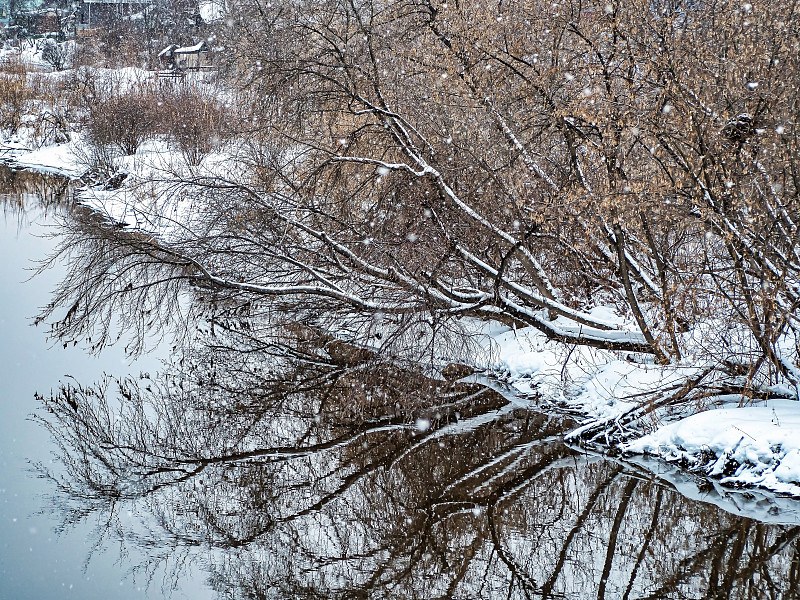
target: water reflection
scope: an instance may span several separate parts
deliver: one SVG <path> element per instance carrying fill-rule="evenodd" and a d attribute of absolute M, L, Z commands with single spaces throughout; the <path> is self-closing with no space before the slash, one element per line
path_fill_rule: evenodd
<path fill-rule="evenodd" d="M 22 170 L 15 170 L 0 162 L 0 204 L 3 208 L 5 214 L 22 214 L 31 204 L 38 209 L 46 209 L 50 207 L 63 206 L 71 200 L 74 186 L 70 179 L 59 175 Z"/>
<path fill-rule="evenodd" d="M 52 389 L 67 372 L 87 382 L 102 376 L 103 372 L 126 373 L 160 365 L 156 358 L 146 356 L 133 365 L 120 348 L 109 348 L 100 356 L 87 356 L 79 346 L 64 348 L 47 341 L 43 329 L 31 327 L 31 320 L 63 273 L 58 267 L 33 278 L 36 263 L 54 250 L 55 219 L 59 212 L 54 205 L 42 208 L 34 195 L 23 198 L 15 196 L 6 204 L 5 219 L 0 216 L 0 256 L 4 257 L 0 275 L 0 444 L 0 598 L 11 600 L 39 600 L 47 598 L 118 599 L 163 597 L 162 584 L 171 588 L 173 582 L 155 578 L 148 593 L 144 591 L 144 580 L 127 578 L 127 566 L 116 563 L 117 550 L 103 555 L 96 552 L 87 569 L 82 568 L 92 545 L 86 541 L 91 531 L 91 523 L 75 528 L 66 535 L 58 536 L 53 533 L 54 522 L 49 505 L 43 505 L 42 494 L 51 488 L 31 472 L 29 460 L 49 460 L 50 446 L 47 433 L 26 418 L 34 408 L 34 392 Z M 203 589 L 184 579 L 180 589 L 171 593 L 171 598 L 204 598 Z"/>
<path fill-rule="evenodd" d="M 180 351 L 165 372 L 85 386 L 73 381 L 42 401 L 39 419 L 52 433 L 67 471 L 52 474 L 65 524 L 93 515 L 105 526 L 98 535 L 121 539 L 148 552 L 144 570 L 166 565 L 176 574 L 192 562 L 202 564 L 214 589 L 229 598 L 795 598 L 800 594 L 800 527 L 768 525 L 689 500 L 655 480 L 629 471 L 619 464 L 575 453 L 559 441 L 562 433 L 574 424 L 566 418 L 517 407 L 498 393 L 474 383 L 448 383 L 429 378 L 413 368 L 377 357 L 295 324 L 253 335 L 252 324 L 242 327 L 241 308 L 230 307 Z"/>

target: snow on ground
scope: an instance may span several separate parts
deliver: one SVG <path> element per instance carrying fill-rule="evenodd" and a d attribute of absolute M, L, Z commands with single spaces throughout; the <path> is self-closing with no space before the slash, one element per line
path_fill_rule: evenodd
<path fill-rule="evenodd" d="M 534 395 L 578 411 L 587 417 L 586 422 L 568 437 L 598 424 L 612 425 L 628 412 L 660 394 L 676 390 L 689 379 L 701 374 L 704 366 L 695 356 L 681 363 L 661 366 L 617 353 L 589 348 L 571 348 L 548 341 L 542 334 L 532 328 L 516 330 L 497 326 L 482 331 L 486 336 L 487 358 L 484 367 L 502 376 L 517 394 L 530 397 Z M 709 399 L 703 407 L 692 404 L 683 407 L 683 411 L 705 410 L 670 423 L 657 423 L 662 414 L 654 413 L 655 430 L 619 447 L 627 454 L 652 455 L 690 468 L 730 486 L 754 486 L 800 497 L 800 402 L 789 400 L 773 400 L 740 407 L 741 395 Z M 594 312 L 596 317 L 607 308 L 598 307 Z M 607 320 L 614 321 L 614 315 L 609 310 Z M 787 388 L 773 391 L 792 392 Z M 616 317 L 618 325 L 625 325 Z"/>
<path fill-rule="evenodd" d="M 647 357 L 627 355 L 588 347 L 568 346 L 547 340 L 543 334 L 533 328 L 516 329 L 497 328 L 484 331 L 492 349 L 487 349 L 488 362 L 482 366 L 503 376 L 517 392 L 523 395 L 534 394 L 579 410 L 593 421 L 610 421 L 619 417 L 638 405 L 647 396 L 662 390 L 679 386 L 701 369 L 695 364 L 656 365 Z M 587 312 L 593 317 L 626 330 L 633 330 L 633 324 L 624 322 L 607 307 L 597 307 Z M 555 323 L 567 320 L 560 317 Z"/>
<path fill-rule="evenodd" d="M 75 151 L 81 144 L 79 137 L 74 135 L 76 141 L 31 149 L 25 145 L 24 141 L 19 138 L 10 140 L 8 144 L 0 144 L 0 161 L 4 162 L 15 168 L 61 175 L 71 178 L 79 178 L 86 170 L 77 157 Z"/>
<path fill-rule="evenodd" d="M 32 69 L 45 70 L 49 69 L 49 65 L 41 59 L 41 42 L 38 40 L 23 40 L 15 44 L 5 43 L 0 44 L 0 60 L 18 60 L 25 63 Z"/>
<path fill-rule="evenodd" d="M 655 455 L 670 461 L 679 461 L 720 480 L 724 484 L 757 486 L 784 493 L 800 496 L 800 402 L 788 400 L 761 401 L 753 406 L 712 409 L 660 427 L 651 433 L 622 447 L 625 452 Z"/>
<path fill-rule="evenodd" d="M 219 20 L 223 16 L 225 9 L 225 4 L 224 0 L 201 0 L 199 3 L 199 13 L 204 22 L 208 23 L 212 23 Z"/>
<path fill-rule="evenodd" d="M 178 177 L 194 178 L 231 177 L 241 168 L 231 148 L 206 155 L 199 166 L 188 166 L 179 152 L 172 149 L 169 143 L 163 140 L 150 140 L 141 145 L 135 155 L 117 158 L 115 165 L 119 172 L 128 175 L 124 186 L 115 190 L 87 188 L 78 191 L 77 198 L 81 203 L 105 216 L 109 221 L 144 232 L 168 243 L 172 241 L 186 241 L 202 231 L 202 226 L 194 227 L 195 221 L 202 216 L 203 207 L 196 204 L 196 200 L 176 192 L 175 182 Z"/>

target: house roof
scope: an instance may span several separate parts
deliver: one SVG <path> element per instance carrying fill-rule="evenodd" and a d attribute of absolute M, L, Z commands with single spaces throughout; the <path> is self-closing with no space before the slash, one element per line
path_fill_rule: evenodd
<path fill-rule="evenodd" d="M 204 41 L 202 41 L 197 44 L 191 46 L 176 48 L 174 51 L 175 54 L 190 54 L 202 52 L 209 52 L 210 50 L 209 45 Z"/>
<path fill-rule="evenodd" d="M 175 44 L 171 44 L 159 52 L 158 57 L 160 58 L 163 56 L 171 53 L 179 47 Z"/>

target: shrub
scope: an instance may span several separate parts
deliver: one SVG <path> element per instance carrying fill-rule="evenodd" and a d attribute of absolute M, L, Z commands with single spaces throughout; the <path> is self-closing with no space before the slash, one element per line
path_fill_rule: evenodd
<path fill-rule="evenodd" d="M 73 51 L 74 44 L 70 42 L 59 43 L 52 39 L 43 39 L 39 47 L 42 61 L 57 71 L 61 71 L 68 67 Z"/>
<path fill-rule="evenodd" d="M 190 89 L 185 89 L 173 94 L 164 100 L 162 121 L 165 131 L 190 165 L 198 165 L 205 156 L 221 144 L 225 135 L 228 114 L 224 106 L 218 99 Z"/>
<path fill-rule="evenodd" d="M 5 133 L 13 135 L 17 132 L 21 124 L 26 105 L 32 96 L 31 90 L 27 83 L 27 79 L 24 68 L 21 73 L 14 70 L 6 71 L 0 72 L 0 127 Z"/>
<path fill-rule="evenodd" d="M 63 80 L 63 84 L 64 96 L 71 107 L 82 110 L 111 95 L 111 87 L 106 78 L 98 77 L 96 73 L 93 69 L 86 67 L 79 67 L 70 72 Z"/>
<path fill-rule="evenodd" d="M 83 177 L 84 183 L 96 183 L 103 182 L 117 173 L 119 169 L 118 152 L 111 145 L 94 143 L 83 146 L 78 145 L 73 150 L 78 161 L 87 171 Z"/>
<path fill-rule="evenodd" d="M 158 99 L 153 90 L 142 85 L 126 92 L 112 95 L 103 101 L 97 97 L 89 106 L 89 115 L 85 125 L 90 142 L 97 147 L 108 146 L 116 148 L 124 155 L 133 155 L 140 145 L 156 133 L 159 117 L 156 107 Z"/>
<path fill-rule="evenodd" d="M 55 144 L 59 144 L 69 142 L 71 138 L 70 127 L 69 123 L 65 115 L 56 110 L 44 110 L 39 115 L 34 122 L 33 131 L 33 138 L 39 147 Z"/>

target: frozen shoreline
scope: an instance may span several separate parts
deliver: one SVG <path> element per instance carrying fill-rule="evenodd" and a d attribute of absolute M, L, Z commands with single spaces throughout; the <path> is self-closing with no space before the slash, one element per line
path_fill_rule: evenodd
<path fill-rule="evenodd" d="M 690 402 L 647 414 L 632 426 L 622 418 L 662 395 L 663 390 L 675 390 L 704 372 L 704 365 L 698 361 L 663 366 L 621 359 L 616 353 L 585 348 L 566 349 L 546 340 L 543 335 L 530 328 L 518 331 L 509 330 L 493 332 L 488 336 L 497 347 L 497 357 L 487 367 L 504 374 L 507 384 L 524 397 L 540 396 L 550 402 L 578 411 L 588 418 L 566 438 L 578 439 L 584 431 L 599 429 L 602 437 L 610 430 L 619 431 L 624 441 L 610 443 L 625 455 L 654 456 L 716 480 L 725 486 L 761 488 L 800 498 L 800 403 L 795 400 L 748 400 L 739 395 L 718 396 L 705 399 L 702 405 Z M 776 392 L 789 394 L 793 390 L 777 388 Z"/>
<path fill-rule="evenodd" d="M 0 163 L 16 170 L 24 170 L 61 176 L 71 179 L 76 179 L 82 176 L 85 171 L 79 164 L 72 150 L 77 144 L 73 142 L 54 145 L 32 150 L 20 144 L 0 144 Z"/>

